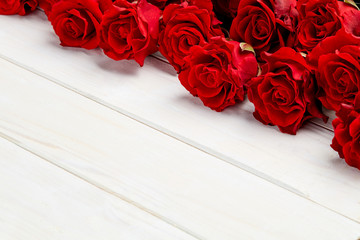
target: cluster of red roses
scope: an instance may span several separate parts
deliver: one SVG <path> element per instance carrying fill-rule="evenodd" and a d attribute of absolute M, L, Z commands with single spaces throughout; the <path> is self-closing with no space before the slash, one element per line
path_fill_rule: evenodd
<path fill-rule="evenodd" d="M 116 60 L 133 59 L 142 66 L 146 57 L 159 50 L 179 74 L 179 79 L 182 84 L 191 94 L 200 98 L 204 104 L 214 110 L 219 111 L 244 99 L 246 93 L 255 107 L 254 117 L 265 124 L 275 125 L 284 133 L 295 134 L 306 120 L 312 118 L 322 118 L 325 122 L 327 118 L 322 112 L 322 106 L 337 111 L 338 118 L 334 120 L 335 136 L 332 146 L 350 165 L 360 168 L 360 12 L 355 2 L 351 0 L 340 1 L 336 0 L 140 0 L 10 0 L 0 1 L 0 14 L 18 14 L 23 15 L 35 9 L 38 4 L 44 10 L 63 46 L 79 47 L 90 49 L 101 47 L 107 56 Z"/>

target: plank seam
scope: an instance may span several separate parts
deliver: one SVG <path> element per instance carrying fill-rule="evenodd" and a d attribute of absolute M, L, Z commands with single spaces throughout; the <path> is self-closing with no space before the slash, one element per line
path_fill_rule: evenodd
<path fill-rule="evenodd" d="M 317 205 L 322 207 L 331 211 L 356 223 L 360 223 L 358 220 L 349 217 L 335 210 L 321 204 L 307 197 L 307 195 L 291 186 L 264 173 L 237 161 L 234 159 L 194 141 L 172 131 L 164 128 L 141 117 L 113 105 L 94 96 L 62 82 L 53 77 L 27 66 L 0 54 L 0 58 L 1 58 L 21 68 L 45 79 L 59 86 L 82 96 L 94 102 L 112 110 L 143 125 L 174 139 L 213 157 L 253 175 L 276 186 L 286 190 Z M 28 151 L 33 152 L 24 146 L 23 148 Z M 61 167 L 66 171 L 70 171 L 65 168 Z M 199 236 L 196 236 L 196 238 L 203 239 Z M 110 188 L 108 192 L 113 192 Z M 58 164 L 54 163 L 52 164 L 56 165 Z M 37 154 L 35 155 L 42 156 Z"/>
<path fill-rule="evenodd" d="M 136 202 L 124 196 L 97 182 L 94 182 L 82 175 L 72 171 L 50 160 L 46 157 L 39 153 L 29 148 L 14 138 L 7 135 L 0 131 L 0 137 L 5 140 L 11 143 L 33 155 L 34 155 L 52 165 L 60 169 L 85 182 L 90 185 L 95 187 L 106 193 L 116 197 L 125 202 L 149 214 L 163 222 L 164 222 L 173 227 L 187 234 L 196 239 L 201 240 L 206 240 L 202 237 L 188 229 L 178 224 L 170 219 L 160 215 L 153 211 L 144 207 Z"/>

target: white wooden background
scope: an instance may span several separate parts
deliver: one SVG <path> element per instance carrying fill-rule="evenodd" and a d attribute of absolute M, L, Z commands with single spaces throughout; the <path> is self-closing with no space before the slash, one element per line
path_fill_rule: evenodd
<path fill-rule="evenodd" d="M 175 73 L 169 65 L 154 57 L 149 57 L 143 69 L 130 61 L 115 62 L 102 55 L 99 50 L 91 51 L 60 47 L 59 42 L 44 14 L 39 11 L 26 17 L 12 16 L 0 16 L 0 239 L 52 239 L 107 239 L 143 240 L 152 239 L 212 239 L 217 240 L 246 239 L 296 239 L 357 240 L 360 236 L 360 171 L 347 166 L 329 146 L 334 134 L 318 122 L 309 123 L 294 136 L 282 134 L 274 127 L 264 126 L 252 117 L 253 106 L 247 102 L 218 113 L 205 108 L 198 99 L 192 97 L 179 83 Z"/>

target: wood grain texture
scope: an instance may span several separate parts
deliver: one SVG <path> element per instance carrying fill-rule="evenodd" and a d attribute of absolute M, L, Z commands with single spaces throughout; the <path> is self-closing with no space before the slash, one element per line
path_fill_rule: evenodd
<path fill-rule="evenodd" d="M 69 173 L 18 147 L 2 138 L 0 140 L 0 240 L 29 240 L 50 239 L 54 240 L 61 239 L 85 239 L 89 240 L 110 239 L 126 239 L 130 240 L 159 239 L 167 240 L 172 239 L 196 239 L 189 235 L 122 200 L 97 188 Z"/>
<path fill-rule="evenodd" d="M 114 111 L 3 60 L 0 60 L 0 97 L 0 133 L 18 145 L 29 150 L 81 178 L 154 215 L 199 239 L 296 239 L 354 239 L 359 236 L 360 225 L 331 211 L 251 174 L 133 120 Z"/>
<path fill-rule="evenodd" d="M 300 130 L 297 136 L 291 136 L 279 133 L 275 128 L 264 126 L 255 120 L 251 115 L 252 107 L 248 102 L 232 108 L 220 114 L 201 106 L 199 100 L 192 97 L 180 86 L 171 67 L 152 58 L 147 59 L 145 66 L 141 69 L 133 62 L 115 62 L 101 55 L 99 51 L 86 51 L 79 49 L 59 47 L 58 41 L 44 15 L 39 12 L 27 17 L 0 16 L 0 55 L 5 58 L 50 79 L 55 82 L 171 136 L 265 179 L 304 197 L 316 202 L 356 221 L 360 222 L 360 190 L 358 186 L 360 175 L 358 171 L 347 166 L 330 147 L 332 133 L 310 124 Z"/>

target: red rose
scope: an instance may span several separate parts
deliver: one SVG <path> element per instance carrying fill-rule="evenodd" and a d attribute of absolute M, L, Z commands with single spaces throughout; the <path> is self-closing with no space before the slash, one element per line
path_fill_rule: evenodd
<path fill-rule="evenodd" d="M 339 2 L 338 0 L 299 0 L 297 6 L 299 13 L 299 24 L 297 32 L 297 49 L 300 51 L 310 51 L 321 41 L 328 37 L 336 34 L 336 33 L 342 26 L 340 17 Z"/>
<path fill-rule="evenodd" d="M 223 36 L 223 33 L 218 25 L 213 25 L 219 23 L 216 19 L 213 13 L 206 9 L 194 5 L 190 6 L 186 1 L 180 5 L 178 4 L 171 4 L 166 7 L 163 14 L 164 29 L 161 31 L 159 41 L 159 50 L 168 60 L 173 67 L 179 72 L 184 66 L 185 62 L 184 58 L 190 54 L 190 47 L 198 45 L 204 45 L 212 36 Z"/>
<path fill-rule="evenodd" d="M 179 79 L 182 84 L 191 94 L 200 98 L 205 105 L 216 111 L 221 111 L 225 108 L 234 104 L 238 101 L 244 100 L 244 84 L 257 74 L 257 63 L 254 54 L 249 51 L 241 50 L 239 43 L 232 41 L 227 41 L 221 37 L 213 37 L 209 43 L 202 46 L 195 46 L 191 48 L 190 55 L 185 58 L 187 68 L 179 74 Z"/>
<path fill-rule="evenodd" d="M 25 15 L 35 10 L 38 5 L 38 0 L 3 0 L 1 1 L 0 2 L 0 15 L 15 15 L 13 14 Z"/>
<path fill-rule="evenodd" d="M 334 119 L 333 124 L 335 136 L 334 137 L 331 146 L 338 153 L 341 158 L 345 158 L 345 160 L 350 166 L 358 168 L 360 171 L 360 110 L 358 107 L 359 105 L 356 107 L 344 104 L 342 104 L 340 110 L 336 114 L 338 118 Z"/>
<path fill-rule="evenodd" d="M 130 59 L 134 59 L 142 66 L 146 57 L 158 50 L 157 46 L 159 31 L 159 20 L 162 12 L 156 7 L 145 0 L 141 0 L 137 3 L 130 3 L 125 0 L 116 0 L 112 8 L 105 13 L 101 26 L 101 41 L 100 46 L 104 51 L 106 55 L 115 60 Z"/>
<path fill-rule="evenodd" d="M 316 71 L 316 77 L 319 88 L 318 97 L 326 108 L 338 111 L 341 103 L 353 104 L 355 97 L 358 93 L 360 88 L 360 39 L 355 38 L 350 34 L 348 34 L 343 31 L 339 31 L 336 35 L 328 38 L 323 41 L 309 54 L 308 59 Z"/>
<path fill-rule="evenodd" d="M 282 46 L 292 46 L 293 42 L 293 38 L 292 34 L 295 30 L 297 12 L 295 8 L 296 0 L 286 0 L 273 2 L 273 0 L 241 0 L 238 8 L 238 12 L 236 17 L 233 21 L 231 26 L 230 33 L 231 38 L 238 41 L 246 42 L 252 46 L 259 53 L 263 51 L 274 51 Z"/>
<path fill-rule="evenodd" d="M 340 12 L 341 16 L 343 19 L 343 24 L 346 31 L 354 36 L 360 38 L 360 11 L 354 6 L 345 3 L 339 2 Z"/>
<path fill-rule="evenodd" d="M 148 2 L 158 7 L 163 10 L 164 9 L 166 5 L 173 4 L 181 4 L 182 2 L 186 2 L 190 5 L 192 5 L 196 6 L 200 8 L 209 9 L 207 10 L 212 11 L 213 7 L 211 0 L 148 0 Z M 129 2 L 133 2 L 137 0 L 128 0 Z"/>
<path fill-rule="evenodd" d="M 168 1 L 169 0 L 149 0 L 149 4 L 150 3 L 156 6 L 161 9 L 163 9 Z"/>
<path fill-rule="evenodd" d="M 232 22 L 235 17 L 236 16 L 238 7 L 240 0 L 212 0 L 214 7 L 214 11 L 216 15 L 216 16 L 222 23 L 222 28 L 225 29 L 229 30 Z"/>
<path fill-rule="evenodd" d="M 50 13 L 49 18 L 54 28 L 56 34 L 58 35 L 63 46 L 78 47 L 82 47 L 88 49 L 92 49 L 98 47 L 100 40 L 99 36 L 100 28 L 100 24 L 103 16 L 103 12 L 112 4 L 111 0 L 61 0 L 53 5 Z"/>
<path fill-rule="evenodd" d="M 217 14 L 225 16 L 234 18 L 236 16 L 238 7 L 240 0 L 213 0 L 214 10 Z"/>
<path fill-rule="evenodd" d="M 209 14 L 213 14 L 213 5 L 211 0 L 175 0 L 171 3 L 176 3 L 181 4 L 182 2 L 186 2 L 191 6 L 197 6 L 199 8 L 208 10 L 211 13 Z"/>
<path fill-rule="evenodd" d="M 296 134 L 297 130 L 301 127 L 304 121 L 310 118 L 317 117 L 326 119 L 319 109 L 314 96 L 316 90 L 313 77 L 310 68 L 301 54 L 288 47 L 284 47 L 272 54 L 264 54 L 263 58 L 266 62 L 262 67 L 262 75 L 251 80 L 248 92 L 249 99 L 255 106 L 254 117 L 258 120 L 265 124 L 277 125 L 281 132 L 292 134 Z"/>
<path fill-rule="evenodd" d="M 171 1 L 173 0 L 147 0 L 148 3 L 150 3 L 155 6 L 159 8 L 160 9 L 164 9 L 165 5 Z M 136 3 L 139 1 L 135 0 L 127 0 L 128 2 L 132 3 Z M 114 2 L 117 0 L 113 0 Z"/>
<path fill-rule="evenodd" d="M 0 1 L 0 14 L 3 15 L 11 15 L 16 14 L 20 12 L 22 5 L 21 7 L 22 1 L 20 0 L 11 0 L 9 1 Z"/>
<path fill-rule="evenodd" d="M 51 11 L 52 7 L 55 3 L 61 1 L 59 0 L 39 0 L 39 7 L 41 8 L 45 11 L 46 15 L 49 15 Z"/>

